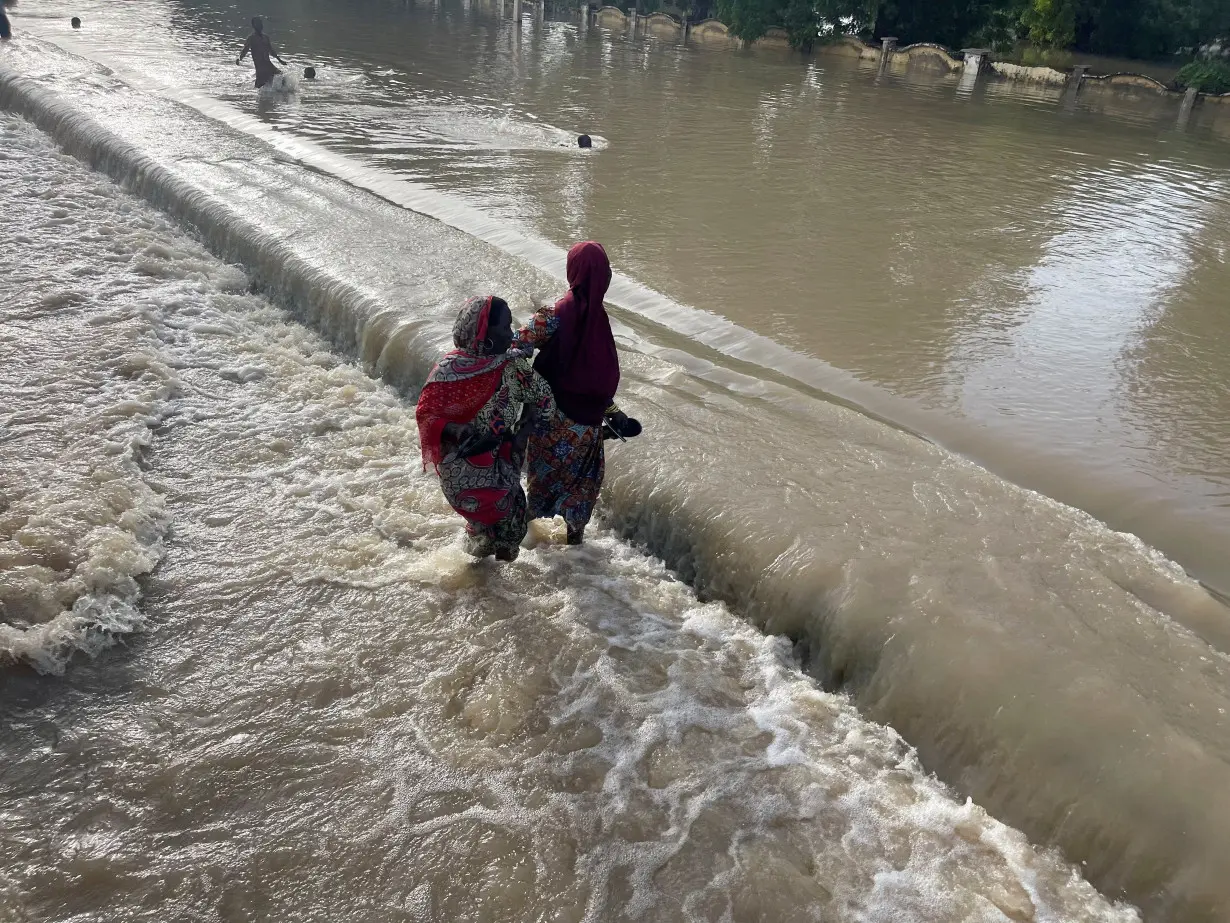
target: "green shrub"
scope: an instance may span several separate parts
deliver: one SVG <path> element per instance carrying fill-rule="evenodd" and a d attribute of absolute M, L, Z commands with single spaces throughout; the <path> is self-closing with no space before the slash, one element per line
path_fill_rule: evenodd
<path fill-rule="evenodd" d="M 1217 95 L 1230 93 L 1230 63 L 1216 59 L 1202 58 L 1190 62 L 1181 69 L 1176 78 L 1176 83 L 1183 88 L 1194 88 L 1200 92 Z"/>

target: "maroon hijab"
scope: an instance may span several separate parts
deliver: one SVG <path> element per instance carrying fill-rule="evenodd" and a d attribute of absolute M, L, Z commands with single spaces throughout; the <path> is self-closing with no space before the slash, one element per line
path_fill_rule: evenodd
<path fill-rule="evenodd" d="M 554 307 L 559 323 L 557 330 L 538 355 L 533 367 L 549 382 L 559 409 L 577 423 L 596 426 L 603 423 L 603 413 L 613 400 L 620 378 L 618 358 L 609 320 L 602 302 L 612 280 L 612 270 L 604 248 L 596 242 L 582 242 L 573 246 L 568 253 L 566 274 L 570 290 Z"/>

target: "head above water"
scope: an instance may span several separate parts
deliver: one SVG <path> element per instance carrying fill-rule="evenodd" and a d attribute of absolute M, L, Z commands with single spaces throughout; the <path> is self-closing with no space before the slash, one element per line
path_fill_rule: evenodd
<path fill-rule="evenodd" d="M 587 134 L 583 134 L 578 137 L 578 146 L 583 149 L 587 149 L 592 148 L 592 138 Z"/>
<path fill-rule="evenodd" d="M 70 21 L 70 24 L 73 29 L 79 29 L 81 26 L 81 22 L 80 18 L 73 16 Z"/>
<path fill-rule="evenodd" d="M 303 74 L 304 78 L 310 80 L 315 79 L 316 75 L 316 71 L 314 67 L 310 66 L 304 68 Z"/>
<path fill-rule="evenodd" d="M 260 16 L 252 18 L 251 23 L 254 30 L 257 34 L 263 34 L 263 21 Z"/>
<path fill-rule="evenodd" d="M 506 301 L 496 296 L 476 296 L 467 300 L 458 315 L 453 330 L 454 345 L 458 348 L 474 355 L 485 356 L 499 355 L 507 351 L 513 340 L 511 311 Z"/>

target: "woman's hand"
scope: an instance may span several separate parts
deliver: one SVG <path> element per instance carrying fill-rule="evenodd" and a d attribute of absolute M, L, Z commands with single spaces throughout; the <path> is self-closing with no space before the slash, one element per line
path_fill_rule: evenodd
<path fill-rule="evenodd" d="M 513 449 L 515 454 L 522 454 L 526 451 L 529 441 L 533 434 L 535 427 L 534 422 L 530 422 L 522 424 L 513 437 Z"/>
<path fill-rule="evenodd" d="M 471 426 L 467 426 L 468 434 L 458 444 L 453 454 L 459 458 L 470 458 L 490 452 L 498 452 L 503 440 L 501 436 L 484 429 L 477 429 Z"/>
<path fill-rule="evenodd" d="M 535 411 L 531 411 L 527 408 L 521 419 L 513 437 L 513 444 L 514 452 L 520 454 L 525 452 L 532 437 L 536 432 L 541 433 L 546 431 L 548 420 L 547 414 L 540 408 Z"/>
<path fill-rule="evenodd" d="M 621 411 L 617 410 L 606 415 L 604 431 L 604 438 L 618 438 L 625 441 L 629 438 L 633 438 L 641 434 L 642 430 L 641 424 L 635 419 L 629 417 Z M 610 436 L 605 435 L 610 432 Z"/>

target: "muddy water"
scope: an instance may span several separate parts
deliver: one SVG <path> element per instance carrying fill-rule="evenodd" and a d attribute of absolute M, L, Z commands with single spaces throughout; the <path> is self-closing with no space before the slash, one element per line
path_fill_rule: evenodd
<path fill-rule="evenodd" d="M 601 238 L 629 274 L 677 300 L 718 314 L 886 392 L 855 398 L 1024 484 L 1146 538 L 1203 578 L 1230 593 L 1230 361 L 1215 344 L 1228 335 L 1220 294 L 1230 285 L 1230 147 L 1198 122 L 1190 133 L 1175 132 L 1176 105 L 1159 110 L 1148 98 L 1116 107 L 1117 118 L 1090 111 L 1109 104 L 1094 94 L 1074 113 L 1035 87 L 999 85 L 962 95 L 956 82 L 920 74 L 882 77 L 834 58 L 804 59 L 772 52 L 736 55 L 602 33 L 579 41 L 571 24 L 525 21 L 519 34 L 483 6 L 369 3 L 353 11 L 326 4 L 275 4 L 266 11 L 296 61 L 319 63 L 324 82 L 293 105 L 267 104 L 262 119 L 469 200 L 562 246 L 581 235 Z M 200 55 L 229 40 L 243 19 L 222 3 L 177 3 L 185 52 Z M 591 158 L 562 157 L 544 124 L 608 138 L 610 148 Z M 252 97 L 222 60 L 203 81 L 213 93 L 252 109 Z M 839 390 L 838 375 L 826 368 L 813 373 L 825 391 Z M 169 55 L 141 53 L 141 67 L 169 66 Z"/>
<path fill-rule="evenodd" d="M 8 673 L 14 781 L 53 794 L 24 800 L 6 847 L 30 870 L 11 890 L 39 913 L 64 901 L 76 848 L 99 869 L 76 912 L 96 915 L 103 901 L 251 913 L 495 918 L 560 911 L 562 918 L 768 918 L 1076 919 L 1112 913 L 1051 859 L 948 815 L 938 829 L 913 756 L 848 710 L 838 744 L 803 700 L 831 701 L 792 666 L 785 641 L 762 636 L 730 613 L 792 640 L 803 668 L 916 745 L 923 766 L 1041 844 L 1059 846 L 1110 896 L 1127 895 L 1155 919 L 1224 919 L 1230 903 L 1219 858 L 1230 852 L 1229 631 L 1224 608 L 1157 551 L 1050 497 L 1026 491 L 896 424 L 1038 478 L 1055 466 L 1053 497 L 1093 509 L 1136 494 L 1121 455 L 1040 455 L 1031 425 L 1127 433 L 1117 401 L 1161 402 L 1165 391 L 1098 383 L 1105 412 L 1092 418 L 1062 392 L 1062 373 L 1118 368 L 1138 328 L 1106 318 L 1141 292 L 1174 292 L 1184 234 L 1160 218 L 1180 185 L 1188 223 L 1216 222 L 1219 186 L 1173 181 L 1210 150 L 1143 127 L 1065 117 L 1087 144 L 1112 131 L 1143 145 L 1190 144 L 1178 167 L 1141 157 L 1154 198 L 1117 201 L 1110 181 L 1061 201 L 1055 233 L 1113 205 L 1122 221 L 1103 230 L 1139 257 L 1115 277 L 1099 269 L 1117 250 L 1039 247 L 1025 290 L 1075 281 L 1112 287 L 1100 315 L 1056 299 L 988 328 L 962 328 L 961 310 L 902 306 L 876 320 L 874 297 L 844 316 L 831 302 L 781 299 L 841 241 L 774 265 L 737 314 L 716 287 L 686 298 L 654 266 L 746 277 L 722 212 L 741 190 L 684 195 L 660 182 L 653 203 L 684 259 L 635 257 L 652 228 L 620 214 L 650 175 L 623 160 L 614 130 L 587 156 L 562 146 L 577 124 L 507 105 L 493 86 L 533 91 L 581 55 L 662 68 L 657 50 L 552 28 L 538 35 L 541 71 L 524 66 L 534 33 L 457 10 L 415 21 L 434 36 L 419 64 L 452 38 L 476 42 L 471 91 L 415 90 L 388 61 L 313 56 L 329 76 L 298 93 L 253 98 L 233 64 L 198 64 L 218 46 L 207 25 L 170 6 L 89 7 L 85 32 L 30 17 L 0 66 L 0 105 L 25 113 L 67 149 L 165 210 L 245 274 L 215 263 L 168 224 L 114 251 L 137 264 L 156 304 L 114 329 L 152 355 L 65 392 L 76 397 L 120 379 L 118 411 L 144 442 L 110 438 L 126 496 L 93 518 L 142 511 L 118 526 L 132 555 L 108 583 L 76 578 L 91 530 L 64 527 L 20 592 L 53 600 L 17 619 L 7 649 L 47 669 L 69 649 L 127 637 L 130 648 L 71 665 L 63 686 Z M 667 561 L 706 601 L 607 532 L 582 556 L 543 544 L 511 569 L 466 571 L 433 485 L 418 474 L 408 405 L 465 294 L 496 289 L 521 313 L 557 289 L 561 240 L 599 230 L 623 249 L 612 300 L 623 354 L 625 397 L 652 435 L 612 453 L 605 521 Z M 989 274 L 960 261 L 973 245 L 1011 250 L 1015 234 L 965 234 L 959 184 L 936 160 L 915 182 L 913 210 L 827 189 L 829 213 L 869 211 L 885 228 L 912 216 L 920 235 L 855 253 L 876 269 L 840 276 L 844 292 L 875 291 L 899 251 L 931 253 L 898 280 L 899 294 Z M 889 103 L 925 107 L 968 137 L 1055 115 L 1037 102 L 949 98 L 943 84 L 888 84 Z M 13 218 L 29 281 L 76 271 L 35 228 L 80 218 L 71 170 L 34 188 L 55 214 Z M 811 70 L 813 97 L 839 105 L 810 146 L 864 144 L 873 83 Z M 665 50 L 680 80 L 714 80 L 712 99 L 794 64 Z M 1214 506 L 1208 530 L 1156 481 L 1148 509 L 1219 563 Z M 852 778 L 810 789 L 814 775 L 862 766 L 878 807 L 825 821 L 818 809 L 844 811 Z M 107 287 L 46 316 L 45 340 L 71 345 L 70 325 L 93 324 Z M 1195 493 L 1212 490 L 1217 430 L 1187 443 Z M 74 621 L 62 608 L 106 598 L 126 604 L 126 622 Z M 87 441 L 60 494 L 84 505 L 96 449 Z M 81 373 L 70 345 L 39 357 L 46 382 Z M 999 392 L 1020 397 L 1030 383 L 1029 407 L 981 418 L 970 409 Z M 47 451 L 85 438 L 54 418 L 37 430 Z M 108 790 L 106 810 L 62 826 L 97 782 Z M 339 854 L 358 884 L 313 889 Z M 1182 354 L 1215 368 L 1216 353 L 1192 327 Z M 219 861 L 203 878 L 183 874 L 217 840 Z M 947 275 L 935 267 L 941 231 L 958 240 Z M 38 634 L 57 621 L 78 633 L 53 649 Z M 949 376 L 972 353 L 987 360 L 958 387 Z M 88 268 L 97 232 L 83 226 L 74 252 Z M 387 863 L 374 857 L 370 836 L 405 844 Z M 55 159 L 35 142 L 15 176 Z M 611 194 L 589 213 L 580 204 L 604 182 Z M 13 338 L 14 376 L 35 365 Z M 945 855 L 961 872 L 908 865 Z M 979 813 L 928 787 L 946 811 Z M 337 136 L 347 121 L 384 138 Z M 246 294 L 248 279 L 291 313 Z M 122 196 L 116 215 L 153 215 Z M 137 43 L 178 18 L 165 43 Z M 841 349 L 805 340 L 809 322 Z M 212 814 L 217 772 L 232 780 Z M 557 777 L 564 802 L 533 785 Z M 473 859 L 450 877 L 443 855 Z M 720 657 L 707 643 L 751 645 Z M 629 790 L 628 773 L 662 796 Z M 1064 182 L 1021 173 L 1019 185 Z M 1213 420 L 1219 392 L 1201 391 Z"/>
<path fill-rule="evenodd" d="M 418 466 L 412 408 L 263 299 L 246 294 L 247 279 L 103 180 L 56 153 L 32 127 L 6 116 L 0 123 L 8 167 L 24 176 L 22 191 L 7 185 L 3 212 L 9 259 L 27 269 L 6 306 L 5 386 L 11 395 L 34 366 L 53 386 L 11 398 L 13 439 L 83 463 L 40 467 L 42 485 L 8 506 L 9 546 L 25 546 L 38 561 L 7 562 L 6 571 L 58 594 L 63 572 L 148 571 L 166 553 L 141 602 L 153 632 L 51 684 L 6 671 L 1 897 L 6 919 L 244 919 L 571 920 L 591 919 L 886 920 L 1134 920 L 1131 909 L 1112 909 L 1067 867 L 929 779 L 893 732 L 867 723 L 842 699 L 821 693 L 791 666 L 789 645 L 756 632 L 716 604 L 704 605 L 658 563 L 601 531 L 583 552 L 545 543 L 515 568 L 471 567 L 436 485 Z M 77 242 L 70 270 L 41 242 L 53 230 Z M 175 523 L 166 545 L 148 535 L 151 520 Z"/>
<path fill-rule="evenodd" d="M 1224 179 L 1230 148 L 1198 123 L 1185 134 L 1174 130 L 1177 113 L 1146 100 L 1113 107 L 1117 116 L 1061 106 L 1057 90 L 1001 83 L 966 94 L 954 79 L 876 73 L 837 58 L 803 59 L 771 51 L 750 57 L 598 32 L 581 40 L 572 24 L 524 22 L 519 32 L 487 7 L 370 2 L 357 11 L 323 4 L 271 6 L 270 25 L 296 66 L 312 62 L 322 76 L 289 99 L 251 94 L 249 73 L 224 55 L 246 22 L 232 7 L 207 3 L 148 5 L 117 13 L 82 5 L 99 23 L 72 39 L 148 76 L 206 91 L 279 128 L 450 194 L 561 246 L 582 235 L 602 238 L 620 267 L 660 292 L 735 322 L 813 361 L 790 375 L 891 418 L 1023 484 L 1093 513 L 1114 527 L 1140 535 L 1224 593 L 1230 587 L 1230 360 L 1214 344 L 1227 334 L 1219 295 L 1230 283 L 1230 196 Z M 581 130 L 613 142 L 593 157 L 566 156 L 564 149 Z M 739 354 L 770 372 L 783 370 L 780 357 L 743 343 Z"/>

